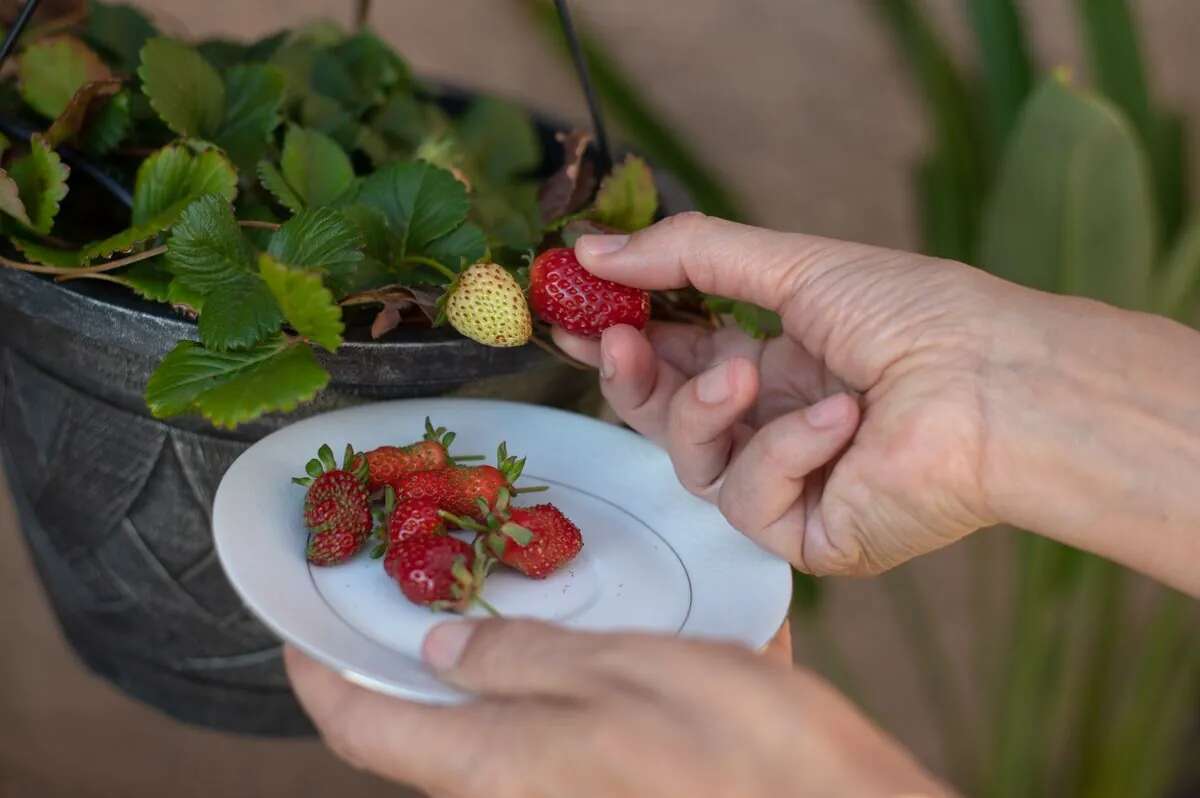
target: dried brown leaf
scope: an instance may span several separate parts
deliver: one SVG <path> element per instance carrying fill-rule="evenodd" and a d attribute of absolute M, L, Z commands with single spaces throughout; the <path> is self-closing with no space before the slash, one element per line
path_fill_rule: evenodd
<path fill-rule="evenodd" d="M 596 188 L 595 168 L 592 162 L 586 159 L 586 152 L 592 140 L 591 134 L 585 131 L 557 132 L 556 138 L 564 148 L 564 165 L 546 180 L 539 189 L 538 198 L 540 216 L 545 225 L 580 209 L 588 202 Z"/>

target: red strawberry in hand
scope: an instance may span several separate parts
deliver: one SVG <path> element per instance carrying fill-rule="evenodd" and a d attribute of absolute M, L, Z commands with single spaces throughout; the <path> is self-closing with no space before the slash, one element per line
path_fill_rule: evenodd
<path fill-rule="evenodd" d="M 456 435 L 442 427 L 434 428 L 428 416 L 425 421 L 426 432 L 423 440 L 404 446 L 382 446 L 366 453 L 369 474 L 368 489 L 373 491 L 389 483 L 401 474 L 441 469 L 462 461 L 483 458 L 471 456 L 453 458 L 449 455 L 448 450 Z"/>
<path fill-rule="evenodd" d="M 521 474 L 526 460 L 508 456 L 505 444 L 501 444 L 498 453 L 498 466 L 452 467 L 439 470 L 403 474 L 390 482 L 399 500 L 431 499 L 439 508 L 453 514 L 482 520 L 487 515 L 478 502 L 482 499 L 488 509 L 494 507 L 503 489 L 507 489 L 511 493 L 525 493 L 546 489 L 541 486 L 515 489 L 511 487 Z"/>
<path fill-rule="evenodd" d="M 538 317 L 573 334 L 596 339 L 605 329 L 618 324 L 627 324 L 640 329 L 646 325 L 650 314 L 650 301 L 648 292 L 597 277 L 584 269 L 577 259 L 572 248 L 555 248 L 544 251 L 534 259 L 529 271 L 529 302 Z"/>
<path fill-rule="evenodd" d="M 493 614 L 499 614 L 478 595 L 494 560 L 461 540 L 445 535 L 418 534 L 404 539 L 390 549 L 384 563 L 385 571 L 397 582 L 405 596 L 415 604 L 464 613 L 472 603 L 477 603 Z"/>
<path fill-rule="evenodd" d="M 369 535 L 372 527 L 372 516 L 365 486 L 366 460 L 348 445 L 340 469 L 329 446 L 323 444 L 316 457 L 306 465 L 307 476 L 293 479 L 296 484 L 307 486 L 304 508 L 304 522 L 311 533 L 306 558 L 315 565 L 332 565 L 346 560 L 360 549 Z"/>

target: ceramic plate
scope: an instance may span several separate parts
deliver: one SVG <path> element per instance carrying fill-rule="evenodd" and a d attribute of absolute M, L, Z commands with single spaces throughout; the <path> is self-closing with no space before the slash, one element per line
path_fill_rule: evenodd
<path fill-rule="evenodd" d="M 410 604 L 376 561 L 363 552 L 344 565 L 311 568 L 304 559 L 306 534 L 301 517 L 304 488 L 290 483 L 323 442 L 339 453 L 350 442 L 358 451 L 419 438 L 426 416 L 458 433 L 451 453 L 493 454 L 500 438 L 507 440 L 510 452 L 528 457 L 522 484 L 549 484 L 549 492 L 522 497 L 518 503 L 554 502 L 583 530 L 584 548 L 574 562 L 542 582 L 499 569 L 491 574 L 482 595 L 506 617 L 534 617 L 585 630 L 636 630 L 739 641 L 750 647 L 762 647 L 782 625 L 790 598 L 789 566 L 730 528 L 716 509 L 683 491 L 664 452 L 632 432 L 583 416 L 531 405 L 479 400 L 433 399 L 370 404 L 317 416 L 279 430 L 250 447 L 225 473 L 216 495 L 213 516 L 215 546 L 228 577 L 248 607 L 283 638 L 365 687 L 410 699 L 439 703 L 462 699 L 460 693 L 440 683 L 419 661 L 419 648 L 427 630 L 450 616 Z"/>

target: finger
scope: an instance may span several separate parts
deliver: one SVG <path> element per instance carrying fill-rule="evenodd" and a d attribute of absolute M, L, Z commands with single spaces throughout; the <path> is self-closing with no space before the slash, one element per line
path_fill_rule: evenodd
<path fill-rule="evenodd" d="M 802 563 L 805 509 L 802 500 L 806 477 L 829 462 L 846 446 L 857 428 L 859 413 L 858 403 L 847 394 L 837 394 L 805 409 L 783 415 L 760 428 L 736 456 L 726 472 L 720 488 L 718 506 L 731 524 L 766 548 L 796 564 Z"/>
<path fill-rule="evenodd" d="M 690 381 L 677 392 L 671 402 L 667 425 L 667 450 L 680 483 L 695 495 L 706 497 L 712 493 L 715 485 L 726 469 L 733 451 L 735 426 L 758 397 L 759 378 L 756 366 L 745 358 L 733 358 L 712 367 Z"/>
<path fill-rule="evenodd" d="M 598 341 L 573 335 L 558 327 L 553 327 L 550 332 L 554 342 L 563 352 L 574 359 L 597 368 L 600 366 L 600 346 Z"/>
<path fill-rule="evenodd" d="M 354 685 L 333 671 L 289 646 L 284 646 L 285 665 L 294 690 L 302 705 L 327 744 L 339 757 L 357 767 L 431 791 L 447 785 L 447 776 L 468 767 L 469 763 L 461 760 L 465 743 L 479 726 L 476 717 L 487 709 L 468 711 L 467 707 L 436 707 L 397 700 Z"/>
<path fill-rule="evenodd" d="M 800 234 L 779 233 L 689 212 L 672 216 L 630 236 L 581 236 L 575 246 L 581 265 L 598 276 L 628 285 L 649 289 L 670 289 L 691 285 L 704 292 L 751 302 L 778 311 L 801 287 L 810 270 L 822 263 L 827 269 L 834 261 L 825 257 L 833 248 L 844 248 L 846 256 L 842 261 L 853 260 L 868 248 Z"/>
<path fill-rule="evenodd" d="M 661 445 L 666 446 L 666 430 L 671 400 L 686 382 L 686 377 L 673 367 L 659 358 L 644 335 L 630 326 L 620 325 L 604 331 L 600 343 L 601 392 L 615 412 L 623 421 L 646 437 Z"/>
<path fill-rule="evenodd" d="M 581 697 L 592 692 L 598 685 L 590 676 L 593 670 L 590 664 L 596 651 L 607 643 L 607 637 L 572 631 L 545 623 L 529 620 L 490 619 L 482 621 L 458 621 L 442 623 L 432 629 L 424 641 L 422 653 L 426 663 L 448 683 L 485 696 L 531 696 Z"/>

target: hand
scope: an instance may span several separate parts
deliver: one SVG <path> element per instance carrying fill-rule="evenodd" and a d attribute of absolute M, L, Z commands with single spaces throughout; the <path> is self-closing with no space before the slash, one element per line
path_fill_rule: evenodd
<path fill-rule="evenodd" d="M 730 646 L 640 635 L 605 635 L 571 632 L 531 621 L 496 621 L 443 623 L 431 632 L 423 647 L 426 660 L 445 680 L 481 695 L 474 702 L 448 708 L 414 704 L 365 691 L 290 648 L 285 651 L 288 672 L 298 696 L 330 747 L 350 763 L 392 780 L 413 785 L 438 798 L 562 798 L 635 798 L 639 796 L 705 798 L 800 796 L 922 796 L 928 798 L 950 794 L 819 678 Z"/>
<path fill-rule="evenodd" d="M 556 341 L 568 353 L 600 368 L 603 394 L 625 423 L 666 447 L 682 485 L 717 504 L 731 524 L 803 570 L 817 574 L 863 574 L 879 572 L 999 520 L 986 491 L 985 467 L 989 446 L 987 366 L 996 346 L 990 322 L 999 300 L 1012 287 L 960 264 L 864 246 L 757 229 L 694 214 L 681 214 L 631 236 L 582 236 L 575 249 L 583 265 L 601 277 L 653 290 L 693 285 L 701 291 L 757 303 L 782 314 L 784 335 L 762 343 L 731 327 L 713 332 L 695 326 L 654 323 L 643 334 L 627 326 L 609 329 L 598 344 L 555 330 Z"/>

